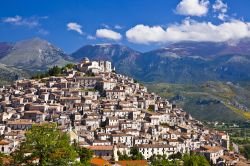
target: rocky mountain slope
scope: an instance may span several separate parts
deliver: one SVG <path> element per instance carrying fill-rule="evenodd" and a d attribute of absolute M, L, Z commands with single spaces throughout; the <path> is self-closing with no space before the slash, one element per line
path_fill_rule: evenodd
<path fill-rule="evenodd" d="M 65 59 L 67 59 L 67 55 L 60 49 L 54 46 L 45 40 L 43 40 L 39 38 L 35 38 L 27 40 L 26 40 L 14 43 L 10 45 L 11 44 L 5 44 L 0 45 L 0 63 L 2 63 L 13 67 L 32 71 L 37 70 L 42 70 L 46 69 L 55 65 L 62 66 L 69 62 Z"/>
<path fill-rule="evenodd" d="M 71 55 L 74 59 L 80 61 L 84 56 L 89 57 L 96 60 L 107 60 L 115 62 L 118 61 L 123 60 L 127 58 L 135 57 L 140 53 L 134 50 L 122 45 L 114 44 L 98 44 L 94 45 L 87 45 L 82 47 L 75 52 Z"/>
<path fill-rule="evenodd" d="M 12 81 L 17 79 L 24 78 L 28 78 L 29 76 L 30 75 L 26 72 L 20 69 L 15 68 L 8 66 L 5 65 L 0 63 L 0 85 L 3 85 L 11 83 Z"/>
<path fill-rule="evenodd" d="M 7 55 L 11 50 L 13 47 L 13 43 L 4 42 L 0 42 L 0 59 Z"/>

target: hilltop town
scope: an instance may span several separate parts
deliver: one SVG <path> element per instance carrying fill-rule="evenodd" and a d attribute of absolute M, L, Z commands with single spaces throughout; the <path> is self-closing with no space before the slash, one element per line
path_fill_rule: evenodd
<path fill-rule="evenodd" d="M 94 155 L 107 160 L 114 159 L 116 162 L 121 154 L 125 154 L 130 155 L 130 147 L 137 147 L 145 159 L 148 160 L 154 155 L 166 155 L 167 157 L 178 152 L 183 153 L 195 153 L 204 155 L 212 164 L 224 163 L 228 165 L 232 165 L 241 162 L 242 156 L 234 152 L 229 150 L 230 144 L 229 135 L 223 132 L 210 129 L 205 126 L 199 121 L 191 117 L 188 113 L 172 104 L 168 101 L 153 93 L 149 93 L 146 87 L 137 82 L 132 78 L 119 74 L 117 74 L 110 61 L 91 61 L 87 58 L 85 58 L 72 69 L 66 69 L 63 75 L 47 77 L 39 79 L 28 79 L 18 80 L 11 85 L 7 85 L 0 88 L 1 113 L 0 120 L 0 133 L 3 138 L 0 142 L 0 152 L 9 154 L 15 150 L 23 139 L 25 139 L 24 132 L 31 128 L 33 124 L 40 124 L 46 122 L 52 122 L 56 123 L 61 131 L 69 133 L 71 142 L 77 142 L 80 146 L 85 147 L 94 151 Z"/>

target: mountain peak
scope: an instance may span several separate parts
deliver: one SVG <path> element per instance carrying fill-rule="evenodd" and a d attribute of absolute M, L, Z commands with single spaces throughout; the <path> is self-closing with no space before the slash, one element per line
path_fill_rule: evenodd
<path fill-rule="evenodd" d="M 107 43 L 102 43 L 104 44 L 86 45 L 84 46 L 79 49 L 75 52 L 70 55 L 77 61 L 81 60 L 84 57 L 88 57 L 89 59 L 96 60 L 104 59 L 105 60 L 114 61 L 118 59 L 122 59 L 130 56 L 131 55 L 139 54 L 138 52 L 130 48 L 123 45 Z"/>
<path fill-rule="evenodd" d="M 103 48 L 115 48 L 113 47 L 120 48 L 125 48 L 130 49 L 130 48 L 124 45 L 115 43 L 98 43 L 100 44 L 87 45 L 85 46 L 89 46 Z M 83 47 L 85 47 L 84 45 Z"/>
<path fill-rule="evenodd" d="M 16 44 L 20 44 L 33 45 L 50 45 L 48 46 L 53 45 L 51 43 L 44 39 L 37 37 L 33 37 L 35 38 L 31 38 L 29 39 L 23 40 L 16 42 Z"/>
<path fill-rule="evenodd" d="M 62 50 L 56 47 L 47 41 L 43 39 L 37 37 L 29 39 L 20 41 L 15 43 L 10 51 L 6 54 L 0 58 L 0 62 L 8 65 L 26 69 L 31 70 L 40 68 L 41 69 L 45 69 L 49 67 L 51 67 L 55 65 L 61 66 L 67 63 L 65 59 L 67 56 Z"/>
<path fill-rule="evenodd" d="M 102 47 L 102 46 L 106 47 L 107 46 L 111 46 L 115 44 L 109 43 L 98 43 L 100 44 L 95 44 L 92 46 L 98 46 Z"/>

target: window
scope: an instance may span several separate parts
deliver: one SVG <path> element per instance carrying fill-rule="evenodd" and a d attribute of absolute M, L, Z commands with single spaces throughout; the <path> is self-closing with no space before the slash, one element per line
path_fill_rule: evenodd
<path fill-rule="evenodd" d="M 2 147 L 2 152 L 4 152 L 4 147 Z"/>

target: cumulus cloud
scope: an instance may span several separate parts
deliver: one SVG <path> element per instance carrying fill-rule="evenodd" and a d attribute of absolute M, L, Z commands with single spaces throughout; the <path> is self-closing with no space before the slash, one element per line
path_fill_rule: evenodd
<path fill-rule="evenodd" d="M 208 10 L 209 1 L 207 0 L 181 0 L 181 2 L 177 5 L 176 9 L 176 13 L 181 15 L 194 16 L 203 16 L 207 14 Z"/>
<path fill-rule="evenodd" d="M 73 22 L 71 22 L 67 24 L 67 29 L 70 30 L 75 31 L 80 34 L 82 35 L 83 34 L 82 27 L 82 26 L 77 23 Z"/>
<path fill-rule="evenodd" d="M 219 18 L 217 19 L 224 20 L 229 16 L 226 14 L 226 13 L 228 9 L 228 7 L 226 3 L 225 3 L 221 0 L 216 0 L 212 7 L 213 7 L 214 12 L 218 12 L 219 13 L 217 17 Z"/>
<path fill-rule="evenodd" d="M 13 17 L 10 17 L 2 18 L 2 22 L 4 23 L 20 26 L 26 26 L 31 28 L 34 27 L 39 26 L 39 22 L 41 19 L 45 19 L 49 18 L 47 16 L 39 17 L 34 17 L 36 16 L 24 18 L 18 15 L 17 15 Z"/>
<path fill-rule="evenodd" d="M 250 37 L 250 23 L 237 20 L 233 20 L 216 25 L 210 22 L 198 22 L 190 19 L 186 19 L 180 24 L 175 24 L 171 25 L 164 29 L 160 26 L 149 26 L 141 24 L 134 27 L 130 29 L 126 32 L 126 36 L 129 41 L 135 43 L 147 44 L 152 43 L 164 43 L 168 42 L 191 41 L 203 41 L 220 42 L 231 41 L 229 40 L 235 41 L 243 38 Z"/>
<path fill-rule="evenodd" d="M 140 24 L 130 29 L 126 32 L 126 36 L 129 41 L 136 43 L 142 43 L 144 44 L 156 42 L 163 42 L 166 40 L 164 39 L 165 37 L 166 32 L 162 27 L 158 26 L 153 26 L 151 27 L 146 25 Z"/>
<path fill-rule="evenodd" d="M 123 37 L 122 36 L 120 33 L 113 31 L 109 29 L 100 29 L 96 30 L 96 37 L 100 38 L 104 38 L 112 40 L 119 40 Z"/>

